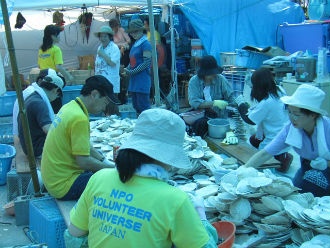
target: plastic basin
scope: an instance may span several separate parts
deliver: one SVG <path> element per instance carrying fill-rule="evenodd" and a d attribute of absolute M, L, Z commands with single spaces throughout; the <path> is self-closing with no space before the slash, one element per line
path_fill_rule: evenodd
<path fill-rule="evenodd" d="M 224 241 L 218 245 L 218 248 L 230 248 L 233 246 L 235 238 L 236 227 L 234 223 L 226 221 L 218 221 L 211 224 L 216 228 L 218 235 L 219 239 L 223 239 Z"/>

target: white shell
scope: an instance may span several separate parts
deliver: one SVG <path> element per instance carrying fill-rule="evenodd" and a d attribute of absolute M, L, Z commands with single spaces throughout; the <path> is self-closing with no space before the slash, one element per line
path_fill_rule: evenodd
<path fill-rule="evenodd" d="M 242 219 L 242 220 L 246 219 L 250 216 L 251 212 L 251 207 L 250 203 L 247 199 L 241 198 L 239 198 L 230 204 L 230 215 L 238 219 Z"/>

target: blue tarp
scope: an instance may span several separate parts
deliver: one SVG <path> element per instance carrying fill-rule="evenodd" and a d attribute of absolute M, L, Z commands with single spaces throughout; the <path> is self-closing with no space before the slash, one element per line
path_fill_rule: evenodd
<path fill-rule="evenodd" d="M 293 3 L 289 0 L 282 0 L 278 1 L 272 0 L 241 0 L 237 1 L 231 0 L 176 0 L 175 3 L 179 5 L 181 9 L 192 25 L 201 41 L 207 53 L 215 56 L 220 63 L 219 52 L 231 52 L 248 45 L 262 48 L 270 46 L 282 46 L 276 42 L 278 25 L 286 22 L 291 24 L 303 22 L 305 18 L 302 8 L 297 4 Z"/>

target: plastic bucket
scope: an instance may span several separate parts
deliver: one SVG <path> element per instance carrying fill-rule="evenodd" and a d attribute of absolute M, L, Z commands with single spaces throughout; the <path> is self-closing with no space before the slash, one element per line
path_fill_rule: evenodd
<path fill-rule="evenodd" d="M 2 185 L 6 184 L 7 178 L 7 173 L 9 172 L 11 165 L 13 157 L 16 155 L 16 151 L 14 147 L 10 145 L 4 144 L 0 144 L 0 185 Z"/>
<path fill-rule="evenodd" d="M 225 137 L 227 132 L 230 130 L 230 125 L 228 120 L 227 119 L 215 118 L 216 119 L 211 119 L 207 121 L 208 127 L 208 133 L 211 138 L 216 138 L 220 139 Z"/>
<path fill-rule="evenodd" d="M 218 238 L 224 240 L 218 246 L 218 248 L 230 248 L 233 246 L 235 238 L 236 227 L 234 223 L 226 221 L 218 221 L 211 224 L 215 227 L 216 231 L 217 229 Z"/>
<path fill-rule="evenodd" d="M 237 53 L 233 52 L 221 52 L 220 55 L 220 62 L 221 66 L 235 66 L 236 64 Z"/>

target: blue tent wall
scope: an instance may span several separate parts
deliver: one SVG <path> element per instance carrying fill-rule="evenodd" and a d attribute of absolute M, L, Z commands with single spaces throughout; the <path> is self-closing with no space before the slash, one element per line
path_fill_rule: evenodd
<path fill-rule="evenodd" d="M 190 21 L 202 43 L 207 53 L 215 56 L 218 61 L 220 60 L 219 55 L 220 52 L 229 52 L 247 45 L 260 47 L 275 46 L 281 46 L 281 44 L 277 44 L 276 37 L 277 29 L 278 25 L 285 22 L 290 23 L 300 23 L 304 21 L 304 14 L 302 8 L 297 4 L 293 3 L 289 0 L 282 0 L 278 1 L 272 0 L 242 0 L 238 1 L 228 0 L 176 0 L 175 3 L 179 5 L 181 10 Z"/>

